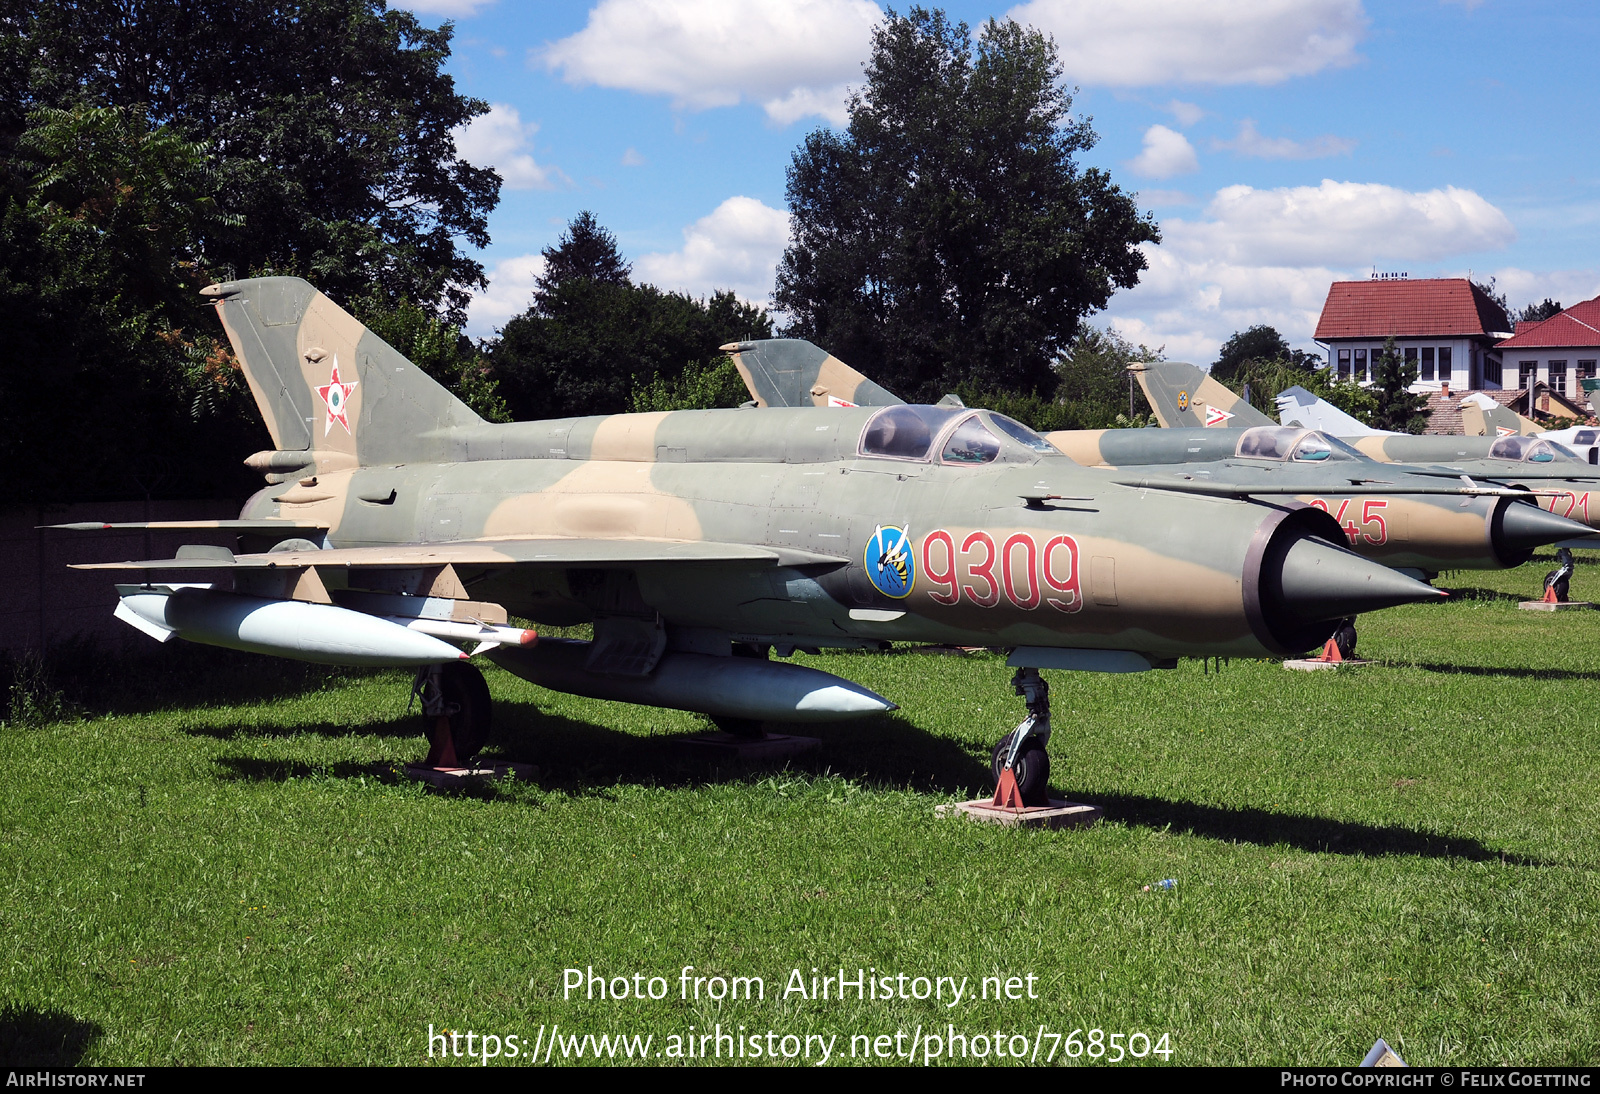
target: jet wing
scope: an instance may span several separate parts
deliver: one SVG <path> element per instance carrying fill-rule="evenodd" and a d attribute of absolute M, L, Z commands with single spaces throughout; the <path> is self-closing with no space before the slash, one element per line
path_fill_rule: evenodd
<path fill-rule="evenodd" d="M 71 568 L 94 570 L 133 570 L 284 569 L 345 567 L 363 569 L 408 569 L 446 565 L 498 567 L 526 566 L 620 568 L 642 565 L 704 565 L 725 564 L 835 568 L 849 564 L 847 559 L 797 550 L 711 542 L 652 539 L 591 539 L 556 537 L 519 537 L 434 544 L 291 551 L 238 555 L 213 547 L 180 548 L 176 558 L 120 562 L 79 564 Z"/>
<path fill-rule="evenodd" d="M 226 531 L 268 534 L 298 532 L 326 532 L 329 528 L 326 524 L 270 519 L 227 519 L 168 521 L 122 522 L 108 523 L 95 521 L 39 526 L 44 529 L 80 531 L 127 530 L 172 531 Z"/>
<path fill-rule="evenodd" d="M 1495 485 L 1481 485 L 1470 480 L 1458 484 L 1402 483 L 1376 479 L 1358 478 L 1270 482 L 1255 478 L 1248 481 L 1209 473 L 1193 475 L 1181 474 L 1113 479 L 1117 485 L 1144 490 L 1160 490 L 1205 496 L 1239 498 L 1317 494 L 1350 495 L 1430 495 L 1530 497 L 1532 491 Z"/>

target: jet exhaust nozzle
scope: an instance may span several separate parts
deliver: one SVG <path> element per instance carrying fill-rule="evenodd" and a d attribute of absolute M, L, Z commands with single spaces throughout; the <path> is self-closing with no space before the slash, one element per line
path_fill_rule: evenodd
<path fill-rule="evenodd" d="M 486 654 L 490 660 L 524 679 L 553 690 L 595 698 L 685 710 L 714 716 L 762 721 L 818 722 L 865 716 L 897 709 L 894 703 L 844 678 L 805 666 L 742 657 L 666 652 L 648 676 L 626 676 L 600 673 L 584 668 L 591 643 L 564 639 L 544 639 L 535 647 L 501 647 Z"/>
<path fill-rule="evenodd" d="M 1535 505 L 1513 499 L 1504 499 L 1491 516 L 1491 541 L 1496 555 L 1508 567 L 1526 562 L 1536 548 L 1565 540 L 1589 536 L 1595 531 L 1587 525 L 1555 514 Z"/>
<path fill-rule="evenodd" d="M 117 586 L 121 598 L 115 616 L 163 642 L 175 635 L 193 642 L 323 664 L 388 667 L 419 666 L 466 659 L 468 655 L 443 640 L 377 617 L 333 605 L 247 596 L 200 586 L 123 586 Z"/>
<path fill-rule="evenodd" d="M 1278 590 L 1282 605 L 1296 620 L 1308 623 L 1343 618 L 1398 605 L 1439 599 L 1444 593 L 1411 577 L 1315 537 L 1298 538 L 1288 549 L 1281 564 Z"/>
<path fill-rule="evenodd" d="M 1321 509 L 1306 507 L 1273 515 L 1260 526 L 1251 554 L 1255 565 L 1247 565 L 1246 608 L 1257 637 L 1266 648 L 1279 655 L 1294 655 L 1320 645 L 1333 635 L 1340 620 L 1374 610 L 1411 603 L 1440 600 L 1446 594 L 1399 571 L 1359 555 L 1341 545 L 1345 535 L 1335 520 Z"/>

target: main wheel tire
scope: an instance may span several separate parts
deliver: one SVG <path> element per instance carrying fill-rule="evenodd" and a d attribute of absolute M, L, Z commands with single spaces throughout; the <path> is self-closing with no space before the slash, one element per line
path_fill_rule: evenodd
<path fill-rule="evenodd" d="M 1013 766 L 1013 773 L 1024 803 L 1031 806 L 1049 805 L 1048 789 L 1050 770 L 1049 756 L 1045 748 L 1034 740 L 1026 741 Z M 998 784 L 1007 754 L 1011 745 L 1012 735 L 1008 734 L 994 748 L 991 762 L 993 777 Z"/>
<path fill-rule="evenodd" d="M 465 764 L 481 750 L 487 742 L 491 727 L 492 699 L 484 677 L 476 667 L 463 662 L 452 662 L 441 666 L 440 678 L 445 703 L 459 708 L 450 718 L 452 742 L 458 762 Z M 425 732 L 432 744 L 433 733 L 432 720 L 424 716 Z"/>

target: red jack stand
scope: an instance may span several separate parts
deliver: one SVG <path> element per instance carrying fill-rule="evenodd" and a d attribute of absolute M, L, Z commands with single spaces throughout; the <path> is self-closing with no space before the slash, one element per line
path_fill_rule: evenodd
<path fill-rule="evenodd" d="M 1002 770 L 995 795 L 990 804 L 995 807 L 1009 809 L 1019 813 L 1029 807 L 1025 805 L 1012 769 L 1007 767 Z"/>
<path fill-rule="evenodd" d="M 435 728 L 428 754 L 420 766 L 424 768 L 436 770 L 457 770 L 461 768 L 454 747 L 448 716 L 441 713 L 435 719 Z"/>

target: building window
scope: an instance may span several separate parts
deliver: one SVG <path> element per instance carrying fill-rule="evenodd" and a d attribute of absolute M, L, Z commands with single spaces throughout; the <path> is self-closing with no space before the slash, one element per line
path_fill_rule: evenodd
<path fill-rule="evenodd" d="M 1501 360 L 1484 355 L 1484 377 L 1486 382 L 1492 382 L 1497 385 L 1503 387 L 1503 376 Z"/>
<path fill-rule="evenodd" d="M 1537 361 L 1520 361 L 1519 366 L 1519 389 L 1531 389 L 1536 379 L 1537 373 Z"/>
<path fill-rule="evenodd" d="M 1414 378 L 1418 377 L 1417 365 L 1418 367 L 1417 350 L 1415 347 L 1406 347 L 1403 352 L 1403 357 L 1407 372 Z"/>
<path fill-rule="evenodd" d="M 1435 377 L 1435 362 L 1434 358 L 1435 350 L 1431 347 L 1423 347 L 1420 352 L 1420 379 L 1424 381 L 1432 381 Z"/>
<path fill-rule="evenodd" d="M 1567 392 L 1567 362 L 1563 360 L 1553 360 L 1548 363 L 1549 384 L 1551 388 L 1564 396 Z"/>
<path fill-rule="evenodd" d="M 1347 348 L 1337 350 L 1337 375 L 1340 380 L 1349 379 L 1351 364 L 1351 351 Z"/>
<path fill-rule="evenodd" d="M 1355 349 L 1354 354 L 1354 378 L 1359 381 L 1365 381 L 1369 379 L 1368 372 L 1368 353 L 1366 349 Z"/>
<path fill-rule="evenodd" d="M 1453 379 L 1452 367 L 1452 351 L 1450 347 L 1439 347 L 1437 352 L 1438 364 L 1438 379 L 1447 383 Z M 1498 383 L 1498 373 L 1496 379 Z"/>
<path fill-rule="evenodd" d="M 1582 379 L 1593 379 L 1596 375 L 1596 361 L 1592 360 L 1579 360 L 1577 363 L 1577 378 L 1580 382 L 1580 390 Z"/>

